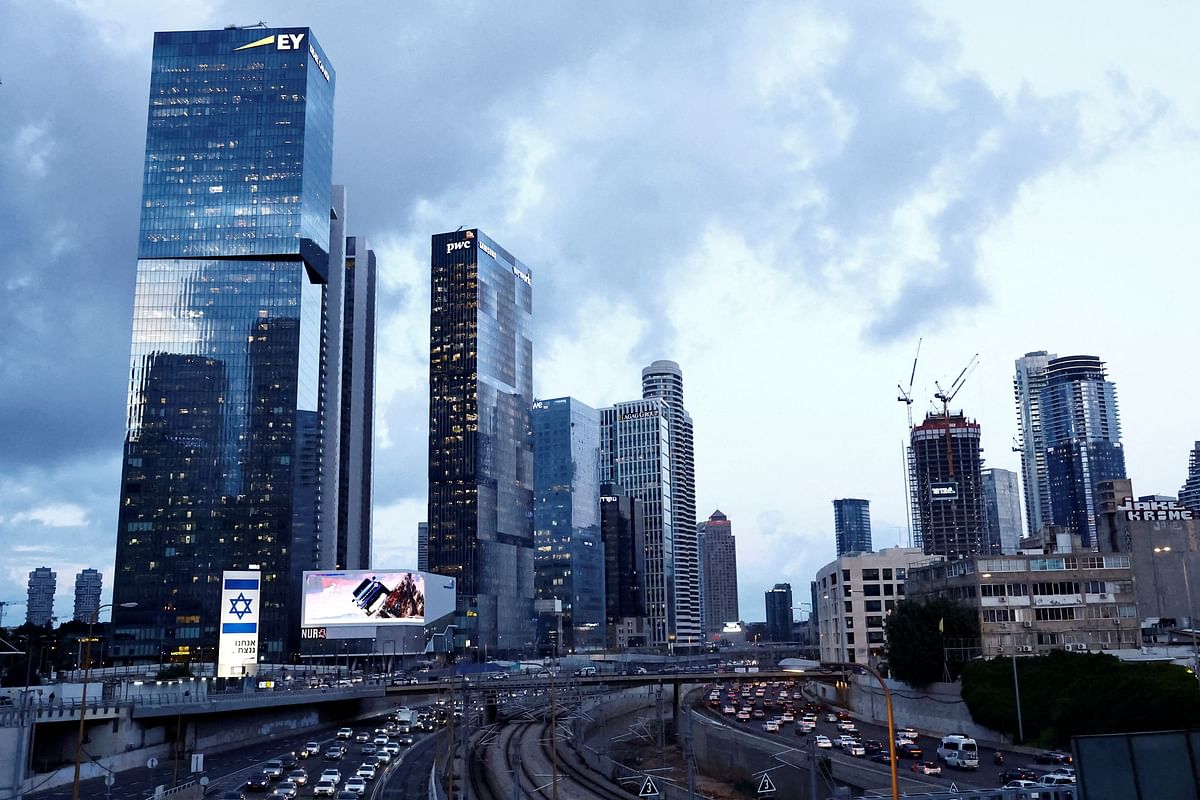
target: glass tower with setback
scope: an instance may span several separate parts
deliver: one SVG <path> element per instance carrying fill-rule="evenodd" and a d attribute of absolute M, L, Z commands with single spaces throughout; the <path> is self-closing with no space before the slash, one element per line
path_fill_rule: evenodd
<path fill-rule="evenodd" d="M 338 466 L 336 407 L 330 407 L 329 373 L 338 371 L 341 292 L 341 212 L 331 187 L 335 74 L 331 63 L 308 28 L 158 32 L 154 38 L 147 128 L 114 588 L 114 657 L 123 661 L 210 660 L 215 649 L 222 570 L 256 568 L 262 572 L 259 653 L 264 660 L 282 661 L 299 646 L 299 572 L 332 563 L 337 491 L 325 474 Z"/>
<path fill-rule="evenodd" d="M 532 387 L 532 272 L 501 246 L 478 230 L 462 230 L 432 236 L 428 480 L 428 570 L 457 578 L 458 602 L 456 623 L 459 643 L 500 653 L 534 648 L 533 454 L 531 425 Z"/>
<path fill-rule="evenodd" d="M 865 499 L 849 498 L 834 499 L 836 550 L 838 556 L 851 552 L 873 552 L 869 501 Z"/>

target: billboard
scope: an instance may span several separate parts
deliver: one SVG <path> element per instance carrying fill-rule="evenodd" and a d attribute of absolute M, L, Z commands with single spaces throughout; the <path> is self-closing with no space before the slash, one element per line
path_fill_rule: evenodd
<path fill-rule="evenodd" d="M 378 570 L 304 572 L 302 623 L 303 628 L 376 625 L 423 625 L 453 612 L 455 607 L 455 579 L 429 573 L 407 570 L 388 571 Z"/>
<path fill-rule="evenodd" d="M 260 596 L 260 571 L 224 571 L 222 577 L 217 677 L 239 677 L 256 674 L 258 657 L 258 632 Z"/>
<path fill-rule="evenodd" d="M 944 482 L 934 482 L 930 484 L 930 491 L 931 499 L 935 501 L 958 500 L 958 484 L 954 481 L 946 481 Z"/>

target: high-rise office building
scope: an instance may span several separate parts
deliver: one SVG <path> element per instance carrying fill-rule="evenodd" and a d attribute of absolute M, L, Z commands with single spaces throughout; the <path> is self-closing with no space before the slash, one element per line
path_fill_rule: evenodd
<path fill-rule="evenodd" d="M 534 645 L 533 453 L 530 420 L 532 399 L 532 272 L 491 238 L 474 228 L 432 236 L 432 295 L 430 341 L 430 415 L 428 475 L 429 570 L 458 579 L 457 627 L 460 643 L 498 653 L 532 649 Z"/>
<path fill-rule="evenodd" d="M 95 622 L 99 611 L 102 588 L 102 575 L 98 570 L 89 568 L 83 570 L 76 575 L 75 586 L 73 620 L 83 622 Z"/>
<path fill-rule="evenodd" d="M 668 432 L 668 407 L 662 399 L 645 399 L 619 403 L 601 410 L 601 482 L 612 485 L 623 494 L 642 502 L 645 544 L 644 594 L 643 599 L 647 621 L 646 640 L 648 645 L 659 647 L 670 645 L 675 629 L 675 597 L 676 585 L 673 514 L 673 492 Z"/>
<path fill-rule="evenodd" d="M 258 652 L 264 660 L 285 661 L 298 650 L 300 573 L 334 563 L 337 525 L 338 410 L 343 294 L 342 194 L 331 187 L 334 69 L 309 28 L 160 32 L 154 36 L 120 511 L 114 583 L 114 657 L 128 662 L 210 658 L 216 646 L 222 570 L 256 568 L 263 573 Z"/>
<path fill-rule="evenodd" d="M 675 361 L 657 360 L 642 370 L 643 399 L 662 399 L 667 406 L 672 485 L 672 516 L 676 585 L 674 637 L 676 648 L 691 649 L 698 648 L 703 640 L 699 558 L 696 537 L 696 504 L 693 421 L 684 406 L 682 369 Z"/>
<path fill-rule="evenodd" d="M 1179 502 L 1186 507 L 1200 513 L 1200 441 L 1196 441 L 1194 449 L 1189 453 L 1188 471 L 1187 477 L 1179 492 Z"/>
<path fill-rule="evenodd" d="M 929 413 L 922 424 L 914 427 L 910 433 L 916 476 L 912 489 L 919 509 L 924 552 L 951 560 L 982 552 L 986 522 L 981 473 L 980 425 L 959 412 L 948 415 Z"/>
<path fill-rule="evenodd" d="M 377 270 L 376 256 L 362 237 L 350 236 L 345 239 L 343 283 L 344 299 L 342 312 L 340 425 L 338 485 L 337 565 L 344 569 L 368 569 L 371 563 L 373 452 L 373 431 L 375 392 L 375 357 Z"/>
<path fill-rule="evenodd" d="M 560 599 L 562 640 L 557 648 L 550 646 L 558 625 L 541 626 L 537 642 L 549 652 L 568 653 L 583 649 L 602 649 L 605 643 L 605 557 L 600 528 L 599 439 L 599 412 L 572 397 L 535 401 L 532 412 L 534 459 L 534 560 L 536 600 Z"/>
<path fill-rule="evenodd" d="M 1017 552 L 1022 533 L 1021 508 L 1017 472 L 998 468 L 982 468 L 981 475 L 987 521 L 987 527 L 984 554 L 1009 554 Z"/>
<path fill-rule="evenodd" d="M 700 558 L 700 584 L 703 610 L 702 623 L 706 638 L 721 632 L 726 624 L 739 622 L 736 544 L 730 520 L 719 510 L 715 510 L 706 521 L 697 524 L 697 542 Z"/>
<path fill-rule="evenodd" d="M 645 626 L 644 580 L 646 551 L 644 511 L 642 501 L 622 493 L 611 483 L 600 486 L 600 524 L 605 562 L 605 610 L 608 647 L 621 649 L 646 645 Z"/>
<path fill-rule="evenodd" d="M 765 603 L 767 637 L 770 642 L 788 642 L 793 641 L 793 618 L 791 585 L 787 583 L 778 583 L 765 593 Z"/>
<path fill-rule="evenodd" d="M 845 498 L 834 500 L 836 550 L 838 556 L 851 552 L 871 552 L 873 548 L 869 505 L 869 501 L 864 499 Z"/>
<path fill-rule="evenodd" d="M 57 575 L 49 567 L 39 567 L 30 572 L 28 578 L 27 609 L 26 620 L 27 624 L 39 626 L 46 626 L 50 624 L 53 617 Z"/>
<path fill-rule="evenodd" d="M 1095 548 L 1096 522 L 1095 488 L 1098 483 L 1126 477 L 1115 386 L 1106 376 L 1104 362 L 1095 356 L 1076 355 L 1052 359 L 1047 363 L 1045 385 L 1041 392 L 1041 410 L 1050 503 L 1043 521 L 1068 528 L 1070 532 L 1081 537 L 1084 548 Z"/>
<path fill-rule="evenodd" d="M 428 545 L 429 527 L 427 522 L 418 522 L 417 543 L 417 559 L 419 571 L 428 571 Z"/>
<path fill-rule="evenodd" d="M 1028 352 L 1015 361 L 1014 391 L 1018 420 L 1017 446 L 1021 455 L 1021 471 L 1025 502 L 1026 526 L 1030 536 L 1040 535 L 1043 525 L 1049 522 L 1048 515 L 1050 492 L 1045 456 L 1045 444 L 1041 403 L 1041 392 L 1045 388 L 1047 364 L 1057 356 L 1046 351 Z"/>

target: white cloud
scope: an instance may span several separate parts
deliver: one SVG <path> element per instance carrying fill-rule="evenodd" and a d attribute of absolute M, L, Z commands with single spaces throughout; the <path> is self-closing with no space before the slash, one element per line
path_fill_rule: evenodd
<path fill-rule="evenodd" d="M 58 503 L 16 513 L 10 520 L 10 524 L 15 525 L 31 522 L 48 527 L 80 527 L 88 524 L 87 510 L 79 505 L 70 503 Z"/>
<path fill-rule="evenodd" d="M 9 158 L 14 165 L 23 170 L 32 178 L 44 178 L 56 144 L 54 138 L 50 135 L 47 122 L 35 122 L 26 123 L 17 129 L 12 141 L 7 149 Z"/>

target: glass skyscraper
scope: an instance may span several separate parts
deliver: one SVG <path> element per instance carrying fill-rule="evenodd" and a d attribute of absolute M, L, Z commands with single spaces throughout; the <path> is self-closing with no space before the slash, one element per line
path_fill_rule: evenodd
<path fill-rule="evenodd" d="M 535 587 L 537 600 L 557 599 L 561 601 L 563 642 L 548 652 L 570 653 L 579 649 L 602 648 L 605 643 L 605 555 L 600 533 L 599 412 L 571 397 L 536 401 L 533 405 Z M 539 633 L 539 646 L 544 648 L 557 633 L 557 626 L 545 626 Z"/>
<path fill-rule="evenodd" d="M 981 474 L 987 520 L 984 552 L 991 554 L 1012 554 L 1017 552 L 1022 533 L 1021 509 L 1018 476 L 1016 472 L 999 468 L 982 468 Z"/>
<path fill-rule="evenodd" d="M 39 567 L 30 572 L 28 576 L 27 593 L 27 604 L 26 623 L 31 625 L 42 626 L 50 625 L 54 615 L 54 605 L 57 582 L 57 575 L 53 570 L 47 567 Z"/>
<path fill-rule="evenodd" d="M 739 619 L 736 543 L 730 519 L 718 509 L 714 511 L 706 521 L 697 523 L 697 541 L 700 565 L 700 583 L 703 613 L 702 624 L 706 639 L 722 631 L 726 623 L 737 623 Z"/>
<path fill-rule="evenodd" d="M 836 550 L 838 556 L 851 552 L 873 552 L 869 501 L 864 499 L 850 498 L 834 499 Z"/>
<path fill-rule="evenodd" d="M 779 583 L 765 593 L 766 626 L 768 641 L 775 642 L 790 642 L 795 638 L 793 634 L 793 610 L 791 584 L 787 583 Z"/>
<path fill-rule="evenodd" d="M 153 52 L 114 590 L 114 656 L 123 660 L 208 660 L 216 646 L 221 570 L 258 568 L 263 578 L 259 652 L 264 660 L 282 661 L 298 649 L 300 571 L 333 564 L 338 452 L 328 438 L 338 426 L 329 380 L 337 381 L 342 272 L 341 208 L 331 192 L 334 72 L 329 60 L 308 28 L 156 32 Z"/>
<path fill-rule="evenodd" d="M 1104 362 L 1091 355 L 1074 355 L 1052 359 L 1047 363 L 1045 383 L 1040 399 L 1049 491 L 1049 509 L 1044 521 L 1069 528 L 1072 533 L 1081 536 L 1084 547 L 1096 548 L 1096 509 L 1095 489 L 1098 483 L 1126 477 L 1115 386 L 1106 376 Z"/>
<path fill-rule="evenodd" d="M 1018 432 L 1017 443 L 1021 456 L 1025 506 L 1026 526 L 1031 536 L 1039 535 L 1043 525 L 1049 522 L 1050 491 L 1046 460 L 1041 394 L 1046 384 L 1046 367 L 1057 356 L 1044 351 L 1029 352 L 1015 361 L 1014 394 L 1018 416 Z"/>
<path fill-rule="evenodd" d="M 642 500 L 621 493 L 614 484 L 606 483 L 600 487 L 600 523 L 605 562 L 605 596 L 607 639 L 608 645 L 613 648 L 644 646 L 646 642 L 645 627 L 644 581 L 646 566 L 645 518 Z"/>
<path fill-rule="evenodd" d="M 433 235 L 431 260 L 430 405 L 428 479 L 428 570 L 458 579 L 457 627 L 459 644 L 488 649 L 492 653 L 531 649 L 534 645 L 533 453 L 530 415 L 532 400 L 532 272 L 496 242 L 476 229 Z"/>

